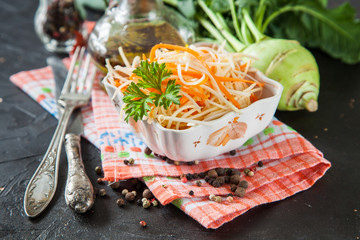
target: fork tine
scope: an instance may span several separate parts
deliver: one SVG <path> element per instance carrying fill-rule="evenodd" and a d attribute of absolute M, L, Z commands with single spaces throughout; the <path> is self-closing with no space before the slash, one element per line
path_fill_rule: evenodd
<path fill-rule="evenodd" d="M 78 59 L 77 67 L 77 71 L 76 71 L 74 76 L 73 79 L 71 86 L 70 92 L 74 93 L 75 92 L 76 92 L 77 85 L 80 83 L 78 83 L 79 79 L 80 71 L 82 64 L 83 59 L 85 51 L 85 47 L 82 47 L 80 51 L 80 53 Z"/>
<path fill-rule="evenodd" d="M 80 49 L 81 48 L 77 47 L 73 55 L 73 56 L 68 73 L 62 90 L 61 93 L 62 94 L 69 92 L 70 82 L 71 84 L 72 74 L 73 74 L 76 62 Z"/>
<path fill-rule="evenodd" d="M 78 92 L 80 93 L 84 91 L 84 88 L 87 76 L 88 76 L 88 72 L 90 63 L 90 57 L 89 53 L 86 57 L 84 65 L 83 75 L 81 79 L 79 79 L 78 86 Z"/>
<path fill-rule="evenodd" d="M 86 93 L 87 97 L 90 97 L 92 88 L 93 87 L 93 83 L 96 75 L 96 68 L 94 67 L 89 81 L 87 81 L 86 86 L 86 91 L 87 91 Z"/>

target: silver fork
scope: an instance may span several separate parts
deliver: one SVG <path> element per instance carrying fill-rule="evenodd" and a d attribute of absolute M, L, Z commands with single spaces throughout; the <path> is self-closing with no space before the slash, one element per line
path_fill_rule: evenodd
<path fill-rule="evenodd" d="M 48 206 L 54 195 L 56 190 L 58 177 L 58 169 L 61 150 L 67 125 L 70 117 L 74 109 L 86 105 L 89 101 L 94 78 L 96 70 L 93 71 L 89 79 L 88 75 L 90 60 L 90 55 L 87 56 L 83 65 L 83 71 L 80 71 L 85 52 L 85 48 L 80 49 L 79 46 L 74 53 L 68 73 L 60 96 L 58 102 L 62 107 L 62 113 L 50 144 L 39 166 L 28 184 L 24 198 L 24 206 L 25 212 L 28 217 L 36 217 Z"/>

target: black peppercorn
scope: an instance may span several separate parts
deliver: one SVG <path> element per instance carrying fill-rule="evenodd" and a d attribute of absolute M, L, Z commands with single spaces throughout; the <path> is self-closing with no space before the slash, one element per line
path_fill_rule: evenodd
<path fill-rule="evenodd" d="M 128 201 L 133 201 L 135 199 L 135 195 L 131 192 L 129 192 L 125 195 L 125 199 Z"/>
<path fill-rule="evenodd" d="M 166 162 L 169 164 L 174 164 L 174 161 L 168 158 L 167 157 Z"/>
<path fill-rule="evenodd" d="M 237 185 L 239 184 L 240 180 L 240 176 L 238 175 L 232 175 L 230 178 L 230 183 Z"/>
<path fill-rule="evenodd" d="M 155 158 L 156 157 L 159 157 L 160 159 L 160 155 L 156 153 L 154 153 Z"/>
<path fill-rule="evenodd" d="M 245 188 L 239 187 L 235 190 L 235 195 L 239 197 L 244 197 L 245 195 Z"/>
<path fill-rule="evenodd" d="M 186 163 L 188 166 L 191 166 L 195 164 L 194 161 L 191 161 Z"/>
<path fill-rule="evenodd" d="M 208 181 L 209 183 L 210 177 L 206 175 L 204 178 L 204 179 L 207 183 Z"/>
<path fill-rule="evenodd" d="M 160 156 L 159 155 L 160 159 L 165 160 L 169 159 L 165 156 L 161 155 Z"/>
<path fill-rule="evenodd" d="M 123 161 L 125 165 L 128 165 L 129 164 L 129 160 L 127 159 L 126 159 Z"/>
<path fill-rule="evenodd" d="M 125 203 L 124 199 L 120 198 L 119 199 L 118 198 L 116 202 L 119 207 L 122 207 Z"/>
<path fill-rule="evenodd" d="M 146 155 L 150 155 L 152 152 L 152 150 L 148 147 L 146 147 L 144 151 L 144 152 Z"/>
<path fill-rule="evenodd" d="M 236 150 L 233 150 L 228 153 L 232 156 L 236 155 Z"/>
<path fill-rule="evenodd" d="M 220 181 L 217 179 L 216 179 L 212 182 L 212 186 L 215 187 L 220 187 L 222 185 Z"/>
<path fill-rule="evenodd" d="M 189 173 L 187 174 L 186 175 L 187 180 L 192 180 L 193 177 L 192 174 Z"/>
<path fill-rule="evenodd" d="M 225 183 L 229 183 L 230 181 L 230 176 L 224 176 L 225 182 Z"/>
<path fill-rule="evenodd" d="M 231 176 L 232 174 L 232 169 L 230 168 L 226 170 L 226 175 Z"/>
<path fill-rule="evenodd" d="M 241 182 L 240 180 L 239 187 L 242 187 L 246 189 L 247 187 L 248 189 L 248 182 L 246 180 L 242 180 Z"/>
<path fill-rule="evenodd" d="M 227 197 L 229 197 L 229 196 L 233 197 L 233 195 L 234 194 L 231 193 L 227 194 Z"/>
<path fill-rule="evenodd" d="M 151 199 L 153 196 L 152 192 L 148 189 L 145 189 L 143 192 L 142 197 L 143 195 L 143 198 Z"/>
<path fill-rule="evenodd" d="M 197 180 L 196 183 L 196 185 L 200 187 L 202 184 L 200 180 Z"/>
<path fill-rule="evenodd" d="M 210 178 L 214 178 L 218 177 L 218 175 L 216 171 L 215 170 L 211 170 L 207 172 L 209 173 L 207 174 Z"/>
<path fill-rule="evenodd" d="M 105 189 L 100 189 L 98 193 L 100 197 L 105 197 L 107 194 Z"/>
<path fill-rule="evenodd" d="M 208 183 L 211 185 L 213 185 L 213 182 L 216 180 L 213 178 L 209 178 Z"/>
<path fill-rule="evenodd" d="M 190 190 L 189 193 L 189 195 L 193 196 L 194 195 L 194 191 L 192 190 Z"/>
<path fill-rule="evenodd" d="M 235 192 L 236 188 L 237 190 L 237 185 L 233 184 L 231 184 L 230 187 L 231 191 L 234 192 Z"/>
<path fill-rule="evenodd" d="M 225 169 L 223 168 L 217 168 L 216 171 L 219 177 L 220 176 L 224 176 L 225 174 Z"/>
<path fill-rule="evenodd" d="M 259 161 L 257 165 L 260 167 L 263 167 L 263 162 L 261 161 Z"/>
<path fill-rule="evenodd" d="M 201 172 L 199 175 L 200 178 L 205 178 L 206 174 L 206 172 Z"/>
<path fill-rule="evenodd" d="M 98 175 L 102 174 L 102 168 L 99 166 L 98 165 L 95 169 L 96 174 Z"/>
<path fill-rule="evenodd" d="M 219 181 L 219 182 L 222 186 L 225 182 L 225 178 L 223 177 L 217 177 L 216 180 Z"/>

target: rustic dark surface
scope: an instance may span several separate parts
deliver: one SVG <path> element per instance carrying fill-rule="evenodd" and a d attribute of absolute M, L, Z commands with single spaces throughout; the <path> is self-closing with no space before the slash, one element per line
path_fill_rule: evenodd
<path fill-rule="evenodd" d="M 5 188 L 0 193 L 0 239 L 136 239 L 359 239 L 360 235 L 360 126 L 360 65 L 346 65 L 318 51 L 313 51 L 319 65 L 321 77 L 321 87 L 318 112 L 313 113 L 301 112 L 278 112 L 276 116 L 299 132 L 321 150 L 333 166 L 312 188 L 280 202 L 265 205 L 253 209 L 216 230 L 206 229 L 172 205 L 145 210 L 135 204 L 127 204 L 123 209 L 116 206 L 116 200 L 121 194 L 105 186 L 109 196 L 105 198 L 98 198 L 91 212 L 82 215 L 76 214 L 66 206 L 64 199 L 64 191 L 67 167 L 64 152 L 62 156 L 58 189 L 49 209 L 37 219 L 28 219 L 23 212 L 23 196 L 27 183 L 37 167 L 47 147 L 56 126 L 56 120 L 19 89 L 10 83 L 9 76 L 22 70 L 28 70 L 45 66 L 48 54 L 35 34 L 33 26 L 33 18 L 37 5 L 37 1 L 1 0 L 0 5 L 0 95 L 2 101 L 0 105 L 0 187 Z M 94 171 L 95 166 L 100 165 L 99 150 L 83 139 L 82 148 L 85 167 L 95 187 L 101 187 L 96 182 L 97 176 Z M 148 224 L 148 228 L 140 228 L 139 220 L 145 220 Z M 360 13 L 360 1 L 352 0 L 352 3 Z M 333 5 L 341 1 L 328 1 Z"/>

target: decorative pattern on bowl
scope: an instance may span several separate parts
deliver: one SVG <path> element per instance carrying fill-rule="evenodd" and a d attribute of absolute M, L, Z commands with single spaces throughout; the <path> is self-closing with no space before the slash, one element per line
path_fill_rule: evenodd
<path fill-rule="evenodd" d="M 185 162 L 210 158 L 217 156 L 235 149 L 241 146 L 249 139 L 265 129 L 270 122 L 277 108 L 283 88 L 281 84 L 264 76 L 260 71 L 256 71 L 255 77 L 258 81 L 265 83 L 261 98 L 247 107 L 242 109 L 242 114 L 231 112 L 218 119 L 207 122 L 203 125 L 197 125 L 185 130 L 177 130 L 164 128 L 156 121 L 150 124 L 146 121 L 128 121 L 133 128 L 135 133 L 141 136 L 146 145 L 155 153 L 166 156 L 172 160 Z M 109 83 L 105 76 L 103 82 L 108 94 L 117 110 L 120 111 L 123 103 L 121 94 L 117 94 L 113 100 L 112 98 L 117 88 Z"/>

